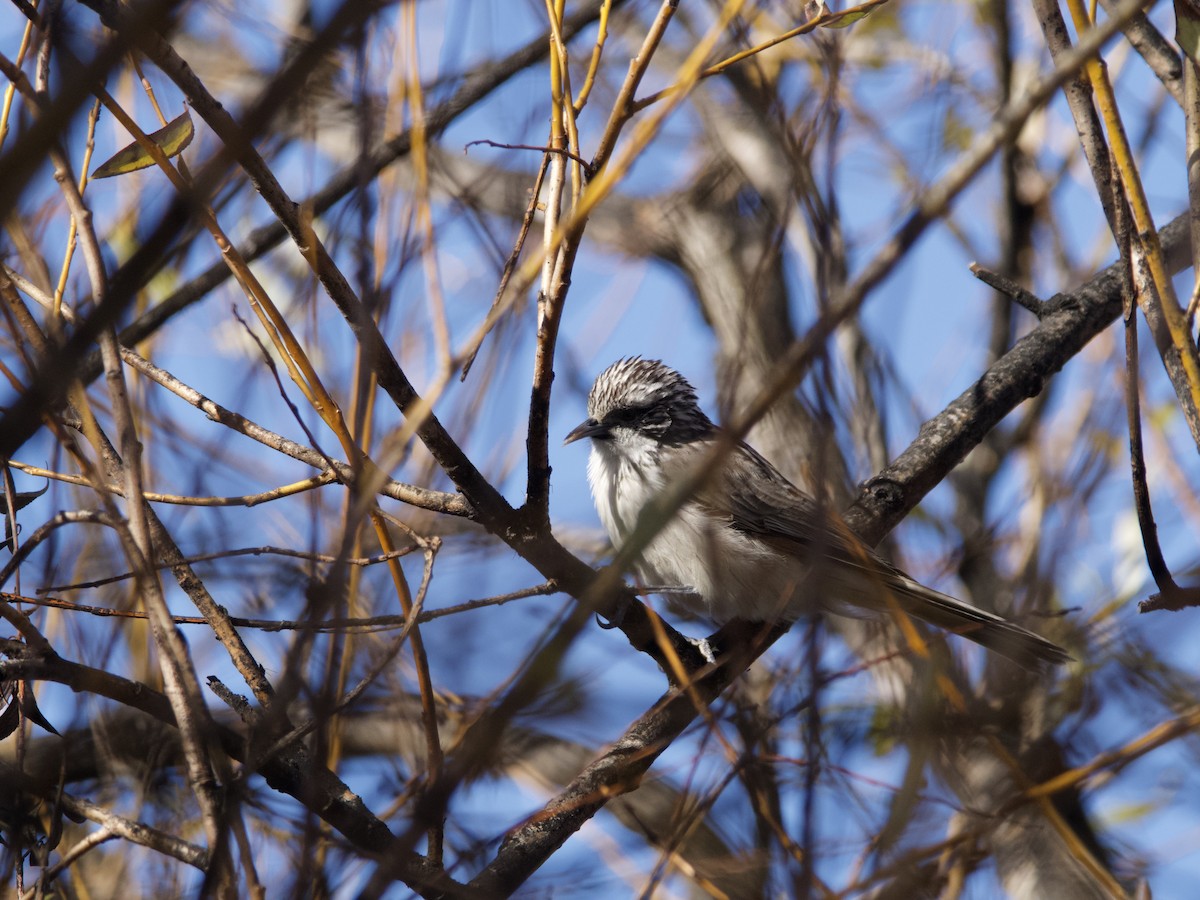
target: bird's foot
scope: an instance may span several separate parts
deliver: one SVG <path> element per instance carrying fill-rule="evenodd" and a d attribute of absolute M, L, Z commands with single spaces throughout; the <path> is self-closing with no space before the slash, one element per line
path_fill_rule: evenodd
<path fill-rule="evenodd" d="M 604 630 L 610 630 L 616 628 L 620 628 L 634 600 L 633 596 L 628 593 L 623 592 L 616 602 L 611 616 L 605 621 L 597 611 L 595 615 L 597 625 Z"/>

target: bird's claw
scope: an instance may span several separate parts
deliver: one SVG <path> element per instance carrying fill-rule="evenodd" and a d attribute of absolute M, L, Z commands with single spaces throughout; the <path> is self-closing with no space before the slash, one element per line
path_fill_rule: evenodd
<path fill-rule="evenodd" d="M 633 601 L 631 597 L 627 594 L 624 594 L 617 600 L 613 615 L 606 622 L 602 619 L 600 613 L 595 614 L 597 625 L 604 630 L 609 630 L 621 627 L 624 621 L 626 615 Z"/>

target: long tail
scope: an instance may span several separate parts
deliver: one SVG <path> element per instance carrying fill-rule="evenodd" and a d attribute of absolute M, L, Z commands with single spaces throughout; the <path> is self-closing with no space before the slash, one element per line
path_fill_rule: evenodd
<path fill-rule="evenodd" d="M 1057 645 L 996 615 L 926 587 L 895 569 L 887 573 L 886 582 L 905 611 L 923 620 L 973 641 L 1027 668 L 1037 668 L 1038 663 L 1063 664 L 1073 659 L 1069 653 Z"/>

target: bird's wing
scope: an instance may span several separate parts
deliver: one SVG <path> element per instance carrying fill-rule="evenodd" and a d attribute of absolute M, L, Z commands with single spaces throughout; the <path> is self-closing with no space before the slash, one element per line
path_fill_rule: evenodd
<path fill-rule="evenodd" d="M 999 616 L 922 585 L 895 566 L 882 559 L 839 520 L 781 474 L 763 457 L 743 442 L 694 500 L 711 515 L 727 520 L 731 526 L 809 564 L 814 590 L 823 595 L 822 602 L 838 601 L 873 609 L 887 609 L 889 595 L 910 613 L 933 624 L 957 632 L 1030 668 L 1040 661 L 1061 664 L 1071 657 L 1055 644 Z"/>
<path fill-rule="evenodd" d="M 787 479 L 769 462 L 748 445 L 742 442 L 733 452 L 710 483 L 698 493 L 696 500 L 709 514 L 727 520 L 733 528 L 777 546 L 780 551 L 798 557 L 829 558 L 866 569 L 879 565 L 890 568 L 859 539 L 810 496 Z"/>

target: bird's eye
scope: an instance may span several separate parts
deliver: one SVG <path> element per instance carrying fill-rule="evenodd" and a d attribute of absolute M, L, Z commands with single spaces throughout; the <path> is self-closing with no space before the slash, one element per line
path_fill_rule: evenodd
<path fill-rule="evenodd" d="M 606 418 L 608 423 L 614 426 L 621 426 L 630 427 L 636 424 L 642 417 L 644 410 L 632 407 L 624 407 L 613 410 Z"/>

